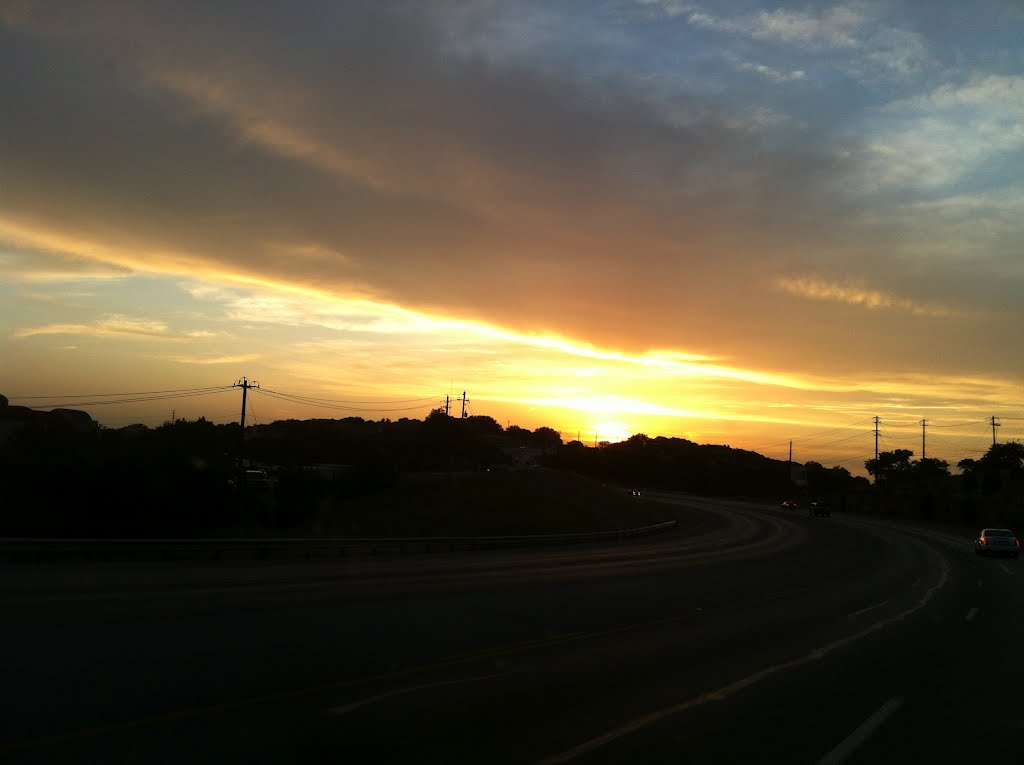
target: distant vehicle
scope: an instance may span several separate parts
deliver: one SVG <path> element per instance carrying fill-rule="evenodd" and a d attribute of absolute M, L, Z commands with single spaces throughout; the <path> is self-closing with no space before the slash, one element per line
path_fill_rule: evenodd
<path fill-rule="evenodd" d="M 786 500 L 781 503 L 781 508 L 785 510 L 793 509 L 797 509 L 798 506 L 797 502 L 790 500 Z"/>
<path fill-rule="evenodd" d="M 1020 554 L 1021 542 L 1011 530 L 1005 529 L 991 528 L 993 529 L 983 529 L 974 541 L 975 552 L 979 555 L 1003 555 L 1019 558 Z"/>
<path fill-rule="evenodd" d="M 246 485 L 250 490 L 268 489 L 272 488 L 272 483 L 268 476 L 266 471 L 261 469 L 247 469 L 244 476 Z"/>
<path fill-rule="evenodd" d="M 819 501 L 814 501 L 810 503 L 808 513 L 813 516 L 820 516 L 831 517 L 831 510 L 830 506 L 827 502 Z"/>

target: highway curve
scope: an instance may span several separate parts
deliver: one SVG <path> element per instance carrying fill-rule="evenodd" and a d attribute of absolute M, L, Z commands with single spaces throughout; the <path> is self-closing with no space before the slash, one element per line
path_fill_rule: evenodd
<path fill-rule="evenodd" d="M 966 537 L 855 517 L 814 518 L 754 504 L 657 494 L 667 514 L 700 518 L 682 531 L 622 544 L 327 561 L 3 565 L 0 655 L 5 657 L 0 699 L 0 759 L 13 762 L 380 762 L 553 763 L 674 762 L 886 763 L 978 761 L 978 741 L 1024 741 L 1024 718 L 1017 691 L 1024 677 L 1022 579 L 1015 561 L 977 560 Z M 1003 759 L 1019 760 L 1020 743 Z"/>

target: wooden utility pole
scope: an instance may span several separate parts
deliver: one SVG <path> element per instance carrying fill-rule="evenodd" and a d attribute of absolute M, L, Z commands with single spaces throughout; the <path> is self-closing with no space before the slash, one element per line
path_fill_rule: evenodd
<path fill-rule="evenodd" d="M 247 394 L 249 389 L 259 389 L 259 383 L 255 381 L 251 383 L 244 377 L 235 382 L 233 387 L 240 387 L 242 390 L 242 398 L 240 422 L 241 429 L 239 443 L 238 462 L 239 480 L 239 484 L 240 489 L 244 489 L 245 479 L 244 450 L 245 421 L 247 406 Z"/>

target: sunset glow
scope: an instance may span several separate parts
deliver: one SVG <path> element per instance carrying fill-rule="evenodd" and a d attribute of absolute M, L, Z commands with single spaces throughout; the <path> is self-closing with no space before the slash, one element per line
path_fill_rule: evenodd
<path fill-rule="evenodd" d="M 862 472 L 879 416 L 882 446 L 919 449 L 922 418 L 934 428 L 928 454 L 955 461 L 980 454 L 993 439 L 1024 438 L 1024 362 L 1019 351 L 1024 299 L 1019 223 L 1024 217 L 1024 94 L 1020 12 L 994 1 L 973 16 L 977 38 L 964 37 L 966 7 L 860 3 L 816 4 L 786 12 L 760 1 L 727 11 L 714 3 L 638 2 L 489 5 L 473 10 L 371 3 L 175 8 L 142 2 L 120 10 L 101 3 L 12 3 L 0 13 L 7 64 L 0 73 L 5 105 L 0 137 L 5 179 L 0 234 L 0 393 L 33 407 L 79 404 L 104 425 L 159 424 L 170 417 L 237 418 L 238 391 L 113 405 L 82 394 L 218 387 L 247 376 L 263 386 L 251 399 L 255 420 L 316 417 L 418 418 L 465 395 L 467 413 L 533 429 L 544 425 L 589 444 L 646 433 L 754 449 L 770 456 L 822 461 Z"/>

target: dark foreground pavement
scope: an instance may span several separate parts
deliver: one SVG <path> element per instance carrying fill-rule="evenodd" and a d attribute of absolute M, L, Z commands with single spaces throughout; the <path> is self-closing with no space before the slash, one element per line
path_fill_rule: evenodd
<path fill-rule="evenodd" d="M 0 759 L 13 762 L 60 762 L 653 763 L 872 763 L 1021 761 L 1024 757 L 1022 570 L 1014 562 L 976 559 L 966 538 L 843 517 L 814 518 L 741 504 L 666 498 L 666 514 L 699 512 L 705 520 L 686 533 L 622 545 L 331 562 L 129 564 L 1 567 Z"/>

